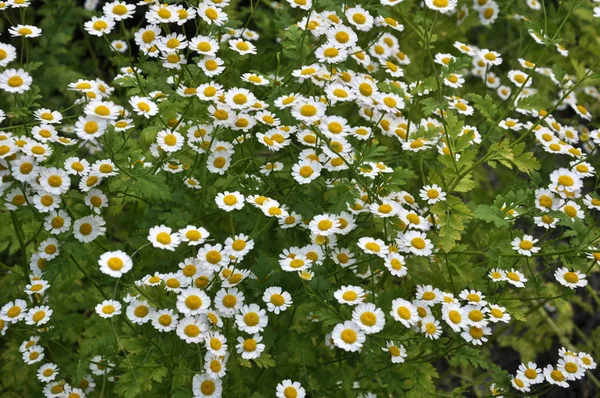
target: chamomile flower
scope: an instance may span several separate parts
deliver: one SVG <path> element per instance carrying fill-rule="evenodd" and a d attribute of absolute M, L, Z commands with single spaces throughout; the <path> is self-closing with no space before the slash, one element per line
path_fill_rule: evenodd
<path fill-rule="evenodd" d="M 247 360 L 256 358 L 260 357 L 265 348 L 264 344 L 260 343 L 263 337 L 258 334 L 254 334 L 247 338 L 240 336 L 237 337 L 238 344 L 236 346 L 237 353 L 241 355 L 242 358 Z"/>
<path fill-rule="evenodd" d="M 203 291 L 194 287 L 190 287 L 182 291 L 181 291 L 177 298 L 177 308 L 180 313 L 187 315 L 195 315 L 205 313 L 208 309 L 210 307 L 211 301 L 210 297 Z"/>
<path fill-rule="evenodd" d="M 407 273 L 407 268 L 405 264 L 405 257 L 397 253 L 390 253 L 386 255 L 384 265 L 389 270 L 391 274 L 397 277 L 404 277 Z"/>
<path fill-rule="evenodd" d="M 179 237 L 182 242 L 186 242 L 190 246 L 194 246 L 199 245 L 204 243 L 206 239 L 210 236 L 210 233 L 205 229 L 201 227 L 197 227 L 189 225 L 184 228 L 180 229 L 178 232 Z"/>
<path fill-rule="evenodd" d="M 178 233 L 173 233 L 172 229 L 163 225 L 150 228 L 147 240 L 151 243 L 153 247 L 174 251 L 180 243 L 181 241 L 180 237 Z"/>
<path fill-rule="evenodd" d="M 415 295 L 418 300 L 422 300 L 425 304 L 425 305 L 432 306 L 440 302 L 442 298 L 442 293 L 438 288 L 434 288 L 430 285 L 418 285 L 416 295 Z"/>
<path fill-rule="evenodd" d="M 59 244 L 57 239 L 53 238 L 48 238 L 43 241 L 39 245 L 37 250 L 41 258 L 48 260 L 52 260 L 60 254 L 60 249 Z"/>
<path fill-rule="evenodd" d="M 39 368 L 37 372 L 37 376 L 40 381 L 46 383 L 53 381 L 58 375 L 59 369 L 57 365 L 53 363 L 46 363 Z"/>
<path fill-rule="evenodd" d="M 442 330 L 441 326 L 439 321 L 434 318 L 430 314 L 421 320 L 421 324 L 420 331 L 425 334 L 426 337 L 433 340 L 437 340 L 441 336 Z"/>
<path fill-rule="evenodd" d="M 307 98 L 303 98 L 295 103 L 292 108 L 292 116 L 297 119 L 304 122 L 311 123 L 321 119 L 324 115 L 326 110 L 326 105 L 321 102 L 316 98 L 311 97 Z"/>
<path fill-rule="evenodd" d="M 359 5 L 346 9 L 345 15 L 349 23 L 354 26 L 357 30 L 364 31 L 368 31 L 372 28 L 374 23 L 374 19 L 369 12 Z"/>
<path fill-rule="evenodd" d="M 14 61 L 17 57 L 17 55 L 16 48 L 10 44 L 0 43 L 0 67 L 6 67 L 10 62 Z"/>
<path fill-rule="evenodd" d="M 101 16 L 103 17 L 92 17 L 92 19 L 84 23 L 84 26 L 88 34 L 95 36 L 101 37 L 110 33 L 115 25 L 115 20 L 111 17 Z"/>
<path fill-rule="evenodd" d="M 541 248 L 534 246 L 539 240 L 534 238 L 530 235 L 524 235 L 523 238 L 516 237 L 511 243 L 513 250 L 517 251 L 518 253 L 528 257 L 531 257 L 535 253 L 539 252 Z"/>
<path fill-rule="evenodd" d="M 146 118 L 150 118 L 158 113 L 158 107 L 153 101 L 146 97 L 133 96 L 129 99 L 129 103 L 133 109 L 135 113 Z"/>
<path fill-rule="evenodd" d="M 32 25 L 25 25 L 17 24 L 17 25 L 9 28 L 8 31 L 12 37 L 16 37 L 33 38 L 41 36 L 42 29 Z"/>
<path fill-rule="evenodd" d="M 425 233 L 416 231 L 408 231 L 400 236 L 396 241 L 401 251 L 408 253 L 412 253 L 418 256 L 427 256 L 432 253 L 433 245 Z"/>
<path fill-rule="evenodd" d="M 104 300 L 104 301 L 95 306 L 95 312 L 103 318 L 110 318 L 117 315 L 120 315 L 122 306 L 118 301 L 112 300 Z"/>
<path fill-rule="evenodd" d="M 465 289 L 460 293 L 459 297 L 463 300 L 467 301 L 469 305 L 479 306 L 483 306 L 487 305 L 487 301 L 484 300 L 485 296 L 480 291 Z"/>
<path fill-rule="evenodd" d="M 133 300 L 128 306 L 126 310 L 126 314 L 128 319 L 133 323 L 140 325 L 144 324 L 150 321 L 153 317 L 154 311 L 149 305 L 147 301 L 141 300 Z"/>
<path fill-rule="evenodd" d="M 226 13 L 220 8 L 212 5 L 208 2 L 203 2 L 198 6 L 197 11 L 198 16 L 203 19 L 206 23 L 211 24 L 218 26 L 222 26 L 227 22 L 228 18 Z"/>
<path fill-rule="evenodd" d="M 240 210 L 244 207 L 245 201 L 244 196 L 240 193 L 236 191 L 234 192 L 225 191 L 220 193 L 215 197 L 215 201 L 218 207 L 226 212 L 230 212 L 234 210 Z"/>
<path fill-rule="evenodd" d="M 345 304 L 354 306 L 359 304 L 363 302 L 366 298 L 366 293 L 361 287 L 348 285 L 349 286 L 343 286 L 339 289 L 334 292 L 334 298 L 341 304 Z"/>
<path fill-rule="evenodd" d="M 450 73 L 444 78 L 443 83 L 443 84 L 452 88 L 460 88 L 464 84 L 465 80 L 462 75 L 454 73 Z"/>
<path fill-rule="evenodd" d="M 45 305 L 36 306 L 29 309 L 26 315 L 25 319 L 26 325 L 31 325 L 40 326 L 48 322 L 53 312 L 53 310 L 49 307 Z"/>
<path fill-rule="evenodd" d="M 5 91 L 9 93 L 23 93 L 29 90 L 33 81 L 29 73 L 26 72 L 22 69 L 5 69 L 0 75 L 0 89 Z"/>
<path fill-rule="evenodd" d="M 25 318 L 27 314 L 27 303 L 21 299 L 17 299 L 4 304 L 0 310 L 0 319 L 6 322 L 15 323 Z"/>
<path fill-rule="evenodd" d="M 268 318 L 265 310 L 260 308 L 257 304 L 252 304 L 248 305 L 243 305 L 240 309 L 240 313 L 235 318 L 238 329 L 246 333 L 252 334 L 262 332 L 268 323 Z"/>
<path fill-rule="evenodd" d="M 249 54 L 256 54 L 256 46 L 250 42 L 242 39 L 233 39 L 229 41 L 229 47 L 234 51 L 243 56 Z"/>
<path fill-rule="evenodd" d="M 529 392 L 530 390 L 530 384 L 528 380 L 520 374 L 518 372 L 517 375 L 512 377 L 511 382 L 512 387 L 519 391 L 524 392 Z"/>
<path fill-rule="evenodd" d="M 498 66 L 502 64 L 503 60 L 500 53 L 490 50 L 486 49 L 482 49 L 477 53 L 477 57 L 483 62 L 483 66 Z"/>
<path fill-rule="evenodd" d="M 135 11 L 136 6 L 132 4 L 128 4 L 123 1 L 114 1 L 109 3 L 104 4 L 102 9 L 105 16 L 113 18 L 115 21 L 119 21 L 132 18 Z"/>
<path fill-rule="evenodd" d="M 230 260 L 228 256 L 226 251 L 221 244 L 212 245 L 206 244 L 198 251 L 197 258 L 201 264 L 208 266 L 215 270 L 227 265 Z"/>
<path fill-rule="evenodd" d="M 151 317 L 152 326 L 160 332 L 168 332 L 176 329 L 178 322 L 178 315 L 173 312 L 175 311 L 168 309 L 157 309 Z"/>
<path fill-rule="evenodd" d="M 489 306 L 488 319 L 492 322 L 496 323 L 497 322 L 501 322 L 508 323 L 512 317 L 506 312 L 506 308 L 494 304 Z"/>
<path fill-rule="evenodd" d="M 178 336 L 188 344 L 196 344 L 202 342 L 206 336 L 206 332 L 208 331 L 208 325 L 197 318 L 192 316 L 187 316 L 179 321 L 177 325 L 176 332 Z"/>
<path fill-rule="evenodd" d="M 399 298 L 392 300 L 392 308 L 390 314 L 395 320 L 401 323 L 408 328 L 413 325 L 416 324 L 419 319 L 417 308 L 414 304 L 406 300 Z"/>
<path fill-rule="evenodd" d="M 524 282 L 527 282 L 528 280 L 524 275 L 523 273 L 517 270 L 512 269 L 509 271 L 507 271 L 506 276 L 506 281 L 515 286 L 520 288 L 524 287 Z"/>
<path fill-rule="evenodd" d="M 306 394 L 305 390 L 299 382 L 287 379 L 277 384 L 276 389 L 276 398 L 288 398 L 292 397 L 297 398 L 305 398 Z M 293 2 L 297 0 L 289 0 Z"/>
<path fill-rule="evenodd" d="M 309 159 L 305 159 L 300 162 L 295 164 L 292 168 L 292 177 L 300 184 L 306 184 L 310 183 L 321 175 L 322 166 L 319 162 Z"/>
<path fill-rule="evenodd" d="M 385 318 L 382 310 L 371 303 L 361 303 L 355 307 L 352 313 L 352 319 L 365 334 L 370 334 L 377 333 L 382 330 L 385 325 Z"/>
<path fill-rule="evenodd" d="M 427 201 L 428 204 L 434 204 L 440 201 L 445 201 L 446 197 L 446 193 L 441 190 L 443 189 L 436 184 L 432 185 L 428 185 L 424 186 L 420 191 L 420 196 L 422 200 Z"/>
<path fill-rule="evenodd" d="M 341 224 L 335 215 L 329 214 L 321 214 L 316 216 L 309 222 L 309 227 L 312 233 L 318 235 L 325 236 L 329 236 L 338 233 L 340 230 Z"/>
<path fill-rule="evenodd" d="M 588 283 L 586 275 L 578 271 L 570 271 L 565 267 L 561 267 L 555 271 L 554 276 L 557 281 L 561 284 L 571 289 L 575 289 L 579 287 L 585 287 Z"/>
<path fill-rule="evenodd" d="M 356 352 L 361 350 L 363 344 L 366 340 L 366 335 L 364 331 L 360 329 L 359 325 L 352 321 L 346 321 L 343 323 L 337 324 L 332 331 L 332 336 L 335 346 L 349 352 Z"/>
<path fill-rule="evenodd" d="M 124 274 L 130 271 L 133 266 L 132 260 L 125 252 L 121 251 L 109 251 L 101 255 L 97 263 L 100 265 L 100 271 L 103 273 L 116 278 L 120 278 Z"/>
<path fill-rule="evenodd" d="M 553 385 L 557 385 L 564 388 L 568 388 L 570 386 L 567 382 L 567 374 L 562 370 L 555 368 L 551 365 L 547 365 L 543 371 L 544 377 L 547 382 Z"/>
<path fill-rule="evenodd" d="M 466 327 L 465 316 L 464 310 L 457 304 L 447 304 L 442 306 L 442 319 L 456 332 L 460 332 Z"/>
<path fill-rule="evenodd" d="M 276 286 L 267 288 L 263 294 L 262 299 L 266 303 L 268 311 L 277 314 L 284 311 L 292 305 L 292 299 L 290 294 L 282 290 L 281 287 Z"/>
<path fill-rule="evenodd" d="M 521 380 L 525 380 L 531 385 L 542 383 L 544 381 L 544 377 L 542 371 L 542 369 L 538 367 L 536 363 L 528 362 L 527 364 L 521 363 L 517 371 L 517 374 Z"/>
<path fill-rule="evenodd" d="M 71 219 L 68 215 L 63 209 L 58 211 L 54 211 L 48 214 L 45 219 L 44 226 L 47 231 L 55 235 L 60 234 L 69 230 L 71 225 Z"/>
<path fill-rule="evenodd" d="M 31 365 L 42 361 L 45 356 L 43 347 L 39 345 L 34 345 L 22 353 L 23 360 L 27 365 Z"/>
<path fill-rule="evenodd" d="M 208 77 L 213 77 L 218 75 L 222 73 L 225 69 L 224 65 L 224 61 L 220 58 L 213 56 L 206 56 L 198 62 L 198 66 L 203 70 L 204 74 Z"/>
<path fill-rule="evenodd" d="M 369 237 L 361 237 L 357 243 L 357 246 L 362 249 L 365 253 L 369 254 L 373 254 L 379 257 L 385 257 L 389 252 L 388 247 L 385 242 L 380 239 L 377 239 Z"/>
<path fill-rule="evenodd" d="M 29 295 L 40 294 L 40 295 L 44 293 L 50 286 L 50 284 L 46 281 L 42 279 L 38 279 L 36 280 L 32 280 L 31 283 L 27 284 L 25 287 L 24 292 Z"/>

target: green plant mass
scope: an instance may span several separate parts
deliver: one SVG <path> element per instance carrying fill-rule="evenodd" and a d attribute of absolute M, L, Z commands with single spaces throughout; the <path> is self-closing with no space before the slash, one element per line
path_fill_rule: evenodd
<path fill-rule="evenodd" d="M 600 397 L 600 377 L 596 362 L 600 356 L 600 155 L 600 0 L 81 0 L 0 0 L 0 397 L 253 398 Z"/>

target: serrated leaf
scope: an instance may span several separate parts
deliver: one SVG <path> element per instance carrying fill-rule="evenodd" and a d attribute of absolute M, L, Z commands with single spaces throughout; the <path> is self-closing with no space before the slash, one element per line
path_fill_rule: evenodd
<path fill-rule="evenodd" d="M 465 97 L 472 101 L 474 107 L 488 120 L 492 121 L 496 115 L 497 106 L 494 102 L 492 97 L 488 95 L 489 96 L 482 97 L 481 95 L 473 93 L 469 93 Z"/>
<path fill-rule="evenodd" d="M 508 221 L 504 220 L 504 214 L 498 207 L 487 205 L 482 204 L 477 206 L 474 213 L 475 218 L 486 222 L 493 223 L 496 227 L 501 228 L 509 226 Z"/>

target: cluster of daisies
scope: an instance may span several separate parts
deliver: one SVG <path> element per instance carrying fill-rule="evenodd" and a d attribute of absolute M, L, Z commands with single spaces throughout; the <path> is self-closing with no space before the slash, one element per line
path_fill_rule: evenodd
<path fill-rule="evenodd" d="M 441 318 L 451 330 L 459 334 L 466 341 L 474 345 L 481 345 L 491 333 L 490 324 L 500 322 L 508 323 L 511 318 L 505 308 L 487 301 L 481 292 L 467 289 L 461 291 L 457 299 L 452 293 L 444 292 L 429 285 L 419 285 L 413 302 L 400 298 L 392 300 L 390 315 L 392 319 L 400 323 L 407 328 L 412 328 L 415 332 L 422 333 L 429 339 L 439 339 L 442 334 Z M 360 351 L 368 335 L 382 331 L 386 323 L 384 311 L 372 303 L 367 302 L 367 292 L 361 286 L 343 286 L 333 294 L 340 304 L 353 306 L 352 319 L 336 325 L 328 337 L 329 343 L 347 351 Z M 390 354 L 393 363 L 403 363 L 407 355 L 406 347 L 393 341 L 387 341 L 386 346 L 381 348 Z M 442 308 L 435 308 L 438 303 Z"/>
<path fill-rule="evenodd" d="M 203 189 L 198 178 L 203 167 L 214 179 L 229 175 L 239 155 L 247 151 L 254 157 L 256 175 L 250 175 L 258 185 L 277 173 L 288 172 L 299 187 L 334 188 L 343 175 L 360 194 L 344 211 L 305 217 L 280 200 L 241 188 L 221 191 L 213 198 L 215 207 L 226 213 L 254 211 L 270 219 L 278 228 L 305 231 L 309 244 L 283 248 L 279 257 L 280 271 L 298 275 L 300 285 L 314 278 L 316 268 L 332 263 L 362 281 L 379 281 L 384 272 L 401 279 L 409 274 L 407 265 L 417 257 L 435 258 L 438 221 L 429 208 L 448 199 L 452 192 L 435 183 L 421 185 L 414 193 L 373 190 L 395 171 L 383 161 L 364 161 L 364 146 L 383 136 L 404 152 L 430 151 L 454 163 L 462 157 L 448 137 L 443 119 L 448 111 L 468 118 L 476 108 L 457 94 L 469 79 L 480 81 L 501 100 L 514 100 L 517 116 L 504 118 L 497 127 L 516 137 L 531 133 L 540 151 L 568 157 L 568 167 L 558 167 L 548 175 L 549 185 L 535 191 L 534 206 L 505 204 L 501 210 L 508 221 L 532 215 L 535 228 L 510 242 L 517 254 L 531 258 L 542 251 L 545 237 L 538 237 L 565 219 L 575 222 L 600 209 L 600 199 L 596 193 L 583 194 L 584 180 L 597 175 L 588 158 L 600 143 L 600 132 L 584 126 L 593 117 L 584 103 L 600 100 L 600 93 L 592 86 L 577 87 L 574 75 L 556 76 L 554 70 L 522 58 L 505 73 L 506 63 L 499 52 L 456 41 L 452 52 L 432 54 L 449 110 L 435 109 L 432 116 L 412 121 L 405 111 L 416 101 L 430 94 L 421 81 L 405 81 L 403 68 L 412 62 L 399 43 L 405 27 L 386 12 L 379 16 L 372 7 L 350 4 L 340 12 L 317 10 L 312 0 L 288 0 L 286 4 L 271 2 L 270 7 L 298 9 L 302 16 L 295 26 L 313 47 L 303 63 L 284 76 L 246 72 L 238 79 L 220 79 L 229 69 L 228 58 L 257 56 L 259 33 L 247 28 L 226 28 L 228 0 L 203 0 L 196 7 L 142 0 L 137 4 L 111 0 L 83 26 L 89 35 L 104 38 L 120 62 L 131 52 L 162 67 L 167 90 L 146 91 L 139 83 L 147 77 L 135 64 L 122 67 L 111 84 L 99 79 L 80 79 L 67 86 L 79 97 L 70 109 L 79 109 L 72 124 L 66 111 L 37 108 L 30 123 L 0 130 L 0 192 L 5 209 L 13 213 L 30 207 L 42 224 L 45 236 L 29 258 L 29 272 L 24 292 L 28 300 L 14 299 L 0 309 L 0 334 L 19 322 L 40 330 L 48 328 L 53 311 L 47 304 L 50 285 L 43 277 L 48 263 L 61 256 L 60 244 L 71 237 L 85 245 L 108 233 L 103 213 L 109 206 L 108 183 L 139 164 L 146 174 L 167 173 L 192 192 Z M 202 226 L 192 224 L 175 231 L 164 224 L 149 229 L 147 239 L 153 249 L 189 253 L 178 258 L 177 268 L 142 276 L 126 294 L 101 301 L 94 311 L 101 318 L 117 317 L 133 325 L 149 324 L 159 333 L 171 333 L 187 344 L 199 344 L 203 350 L 203 370 L 192 379 L 194 397 L 220 397 L 223 393 L 223 382 L 232 350 L 244 360 L 258 360 L 266 348 L 262 336 L 271 321 L 293 305 L 293 296 L 278 285 L 265 288 L 258 303 L 248 300 L 243 281 L 255 278 L 245 257 L 255 248 L 255 237 L 238 232 L 219 242 Z M 506 309 L 477 290 L 463 289 L 457 296 L 429 285 L 417 285 L 414 299 L 395 298 L 390 304 L 380 303 L 376 294 L 359 285 L 344 284 L 325 300 L 351 316 L 331 329 L 324 344 L 350 352 L 360 352 L 368 335 L 380 333 L 392 320 L 429 339 L 439 339 L 444 328 L 476 346 L 488 341 L 494 323 L 511 321 Z M 89 375 L 70 384 L 61 379 L 58 365 L 47 361 L 39 336 L 33 336 L 19 347 L 25 363 L 37 366 L 46 397 L 83 397 L 95 389 L 94 375 L 114 382 L 115 364 L 101 355 L 91 358 Z M 589 355 L 561 349 L 559 364 L 542 369 L 533 363 L 523 364 L 512 380 L 513 388 L 527 393 L 533 385 L 544 381 L 564 387 L 597 365 Z M 156 127 L 156 135 L 144 155 L 119 165 L 106 145 L 105 134 L 115 132 L 131 137 L 142 125 Z M 33 77 L 17 65 L 17 47 L 0 42 L 0 89 L 16 98 L 32 89 Z M 482 25 L 493 25 L 500 11 L 493 0 L 476 0 L 471 7 L 453 0 L 426 0 L 424 6 L 445 18 L 453 14 L 460 25 L 475 10 Z M 522 109 L 518 101 L 538 93 L 533 81 L 544 83 L 546 78 L 557 87 L 557 111 L 570 109 L 584 123 L 564 126 L 546 109 Z M 100 273 L 117 279 L 134 270 L 135 255 L 112 249 L 96 259 Z M 561 266 L 553 274 L 560 284 L 572 289 L 587 285 L 587 273 Z M 491 280 L 522 288 L 528 280 L 520 270 L 494 268 L 488 274 Z M 203 119 L 180 113 L 168 118 L 162 110 L 175 102 L 207 108 Z M 306 393 L 300 382 L 285 379 L 274 388 L 277 398 L 305 397 Z M 404 362 L 410 352 L 397 340 L 387 340 L 381 348 L 394 364 Z M 9 27 L 9 35 L 28 42 L 42 35 L 40 27 L 20 24 Z M 382 237 L 365 236 L 357 226 L 371 216 L 388 227 Z M 473 148 L 484 141 L 477 126 L 464 124 L 459 133 Z M 89 214 L 76 216 L 65 199 L 69 191 L 77 191 Z M 159 306 L 145 293 L 147 289 L 164 289 L 171 305 Z M 140 14 L 145 14 L 128 41 L 120 30 Z M 123 100 L 114 87 L 137 85 L 140 92 Z M 549 38 L 531 29 L 526 39 L 547 47 Z M 191 165 L 178 156 L 189 150 L 204 163 Z M 29 0 L 10 0 L 0 8 L 27 8 Z M 591 246 L 586 252 L 592 263 L 600 263 L 600 250 Z M 379 0 L 388 12 L 403 0 Z M 268 156 L 253 156 L 252 144 L 258 143 Z M 224 321 L 233 324 L 235 339 L 223 328 Z M 58 164 L 52 160 L 55 152 L 69 154 Z M 542 8 L 538 0 L 526 1 L 532 11 Z M 560 55 L 567 56 L 569 51 L 559 44 L 552 44 Z M 85 7 L 95 11 L 99 1 L 87 0 Z M 466 59 L 469 66 L 457 71 L 454 65 Z M 196 35 L 187 35 L 184 26 L 196 27 Z M 376 265 L 364 271 L 358 266 L 368 262 Z M 372 41 L 363 39 L 376 30 L 380 31 Z M 0 109 L 0 123 L 7 117 Z M 90 156 L 79 156 L 85 148 Z"/>
<path fill-rule="evenodd" d="M 543 368 L 539 367 L 535 362 L 522 363 L 517 370 L 516 375 L 512 376 L 511 381 L 512 387 L 519 391 L 527 393 L 531 391 L 532 387 L 545 381 L 551 385 L 557 385 L 564 388 L 570 387 L 568 382 L 576 381 L 582 378 L 587 370 L 592 370 L 596 369 L 597 364 L 591 356 L 584 352 L 577 353 L 563 347 L 558 352 L 559 359 L 556 365 L 549 364 Z M 490 389 L 495 395 L 501 395 L 502 391 L 493 384 Z"/>
<path fill-rule="evenodd" d="M 247 360 L 259 358 L 265 349 L 261 334 L 269 324 L 269 314 L 277 316 L 292 305 L 291 295 L 276 285 L 264 289 L 261 305 L 247 302 L 243 291 L 237 288 L 249 275 L 250 271 L 237 266 L 252 249 L 254 245 L 253 240 L 242 234 L 226 239 L 223 245 L 206 243 L 211 234 L 203 228 L 190 225 L 178 231 L 162 225 L 150 229 L 148 239 L 154 248 L 173 251 L 182 243 L 192 247 L 197 246 L 197 256 L 182 259 L 176 272 L 148 274 L 135 282 L 136 291 L 123 299 L 123 303 L 114 299 L 108 299 L 96 305 L 96 313 L 103 318 L 125 316 L 131 323 L 139 325 L 150 323 L 158 332 L 165 333 L 172 332 L 188 344 L 201 344 L 206 350 L 204 361 L 204 373 L 197 375 L 193 382 L 194 393 L 198 396 L 219 396 L 222 391 L 222 379 L 225 375 L 230 348 L 233 344 L 238 355 Z M 115 278 L 120 278 L 134 267 L 132 258 L 122 251 L 113 251 L 102 254 L 98 261 L 101 272 Z M 141 288 L 163 289 L 173 294 L 173 308 L 160 308 L 148 301 Z M 229 342 L 223 331 L 224 319 L 231 319 L 239 333 L 237 340 Z M 293 388 L 283 381 L 284 388 Z"/>

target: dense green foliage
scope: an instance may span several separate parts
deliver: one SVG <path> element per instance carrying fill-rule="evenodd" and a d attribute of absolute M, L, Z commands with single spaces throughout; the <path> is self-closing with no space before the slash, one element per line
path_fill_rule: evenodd
<path fill-rule="evenodd" d="M 354 0 L 224 1 L 106 2 L 46 1 L 34 2 L 12 0 L 0 3 L 0 196 L 0 396 L 5 397 L 300 397 L 375 397 L 593 395 L 600 393 L 600 382 L 594 374 L 600 339 L 598 276 L 600 261 L 598 126 L 599 102 L 600 8 L 585 0 L 545 2 L 426 0 Z M 540 377 L 524 371 L 535 361 Z M 48 364 L 56 364 L 55 375 L 42 374 Z M 211 345 L 215 338 L 228 345 L 223 351 Z"/>

